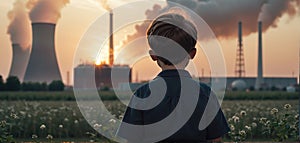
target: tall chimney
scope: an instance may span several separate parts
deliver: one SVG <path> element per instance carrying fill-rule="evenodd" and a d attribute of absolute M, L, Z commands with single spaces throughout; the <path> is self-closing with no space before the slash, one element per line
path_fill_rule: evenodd
<path fill-rule="evenodd" d="M 13 50 L 13 54 L 11 67 L 10 69 L 9 76 L 17 76 L 21 82 L 22 81 L 23 81 L 24 76 L 26 69 L 29 58 L 30 53 L 30 49 L 28 48 L 24 50 L 19 44 L 12 44 Z"/>
<path fill-rule="evenodd" d="M 239 48 L 242 48 L 243 44 L 242 46 L 242 23 L 243 22 L 239 21 L 238 26 L 238 36 L 239 40 L 238 38 L 239 42 L 238 40 L 239 44 L 239 46 L 238 44 Z"/>
<path fill-rule="evenodd" d="M 257 77 L 255 87 L 256 90 L 260 90 L 262 87 L 263 81 L 264 83 L 263 78 L 263 63 L 262 48 L 262 23 L 260 20 L 258 23 L 258 62 L 257 73 Z"/>
<path fill-rule="evenodd" d="M 113 33 L 113 13 L 111 9 L 109 16 L 110 21 L 109 25 L 110 23 L 109 28 L 109 34 L 110 38 L 109 39 L 109 65 L 112 66 L 113 66 L 114 62 L 114 47 L 113 38 L 114 40 Z"/>
<path fill-rule="evenodd" d="M 30 57 L 28 65 L 26 71 L 24 79 L 24 81 L 29 82 L 27 81 L 36 82 L 45 82 L 49 83 L 53 81 L 54 80 L 61 80 L 61 76 L 59 68 L 57 61 L 55 49 L 55 29 L 56 25 L 55 24 L 45 23 L 32 23 L 32 31 L 33 37 L 32 48 Z"/>

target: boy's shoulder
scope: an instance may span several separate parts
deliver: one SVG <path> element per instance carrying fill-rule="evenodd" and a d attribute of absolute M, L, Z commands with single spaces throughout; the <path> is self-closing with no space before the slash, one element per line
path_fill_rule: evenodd
<path fill-rule="evenodd" d="M 146 83 L 142 85 L 135 91 L 134 95 L 140 98 L 146 98 L 150 95 L 151 91 L 149 85 L 149 83 Z M 205 96 L 205 97 L 209 98 L 209 97 L 211 93 L 211 87 L 208 85 L 202 82 L 194 81 L 199 83 L 200 93 L 201 96 Z"/>

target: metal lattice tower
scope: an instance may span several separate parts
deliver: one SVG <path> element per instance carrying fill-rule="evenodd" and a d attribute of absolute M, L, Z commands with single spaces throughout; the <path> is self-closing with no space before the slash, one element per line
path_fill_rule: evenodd
<path fill-rule="evenodd" d="M 238 42 L 238 46 L 236 54 L 236 58 L 235 71 L 235 75 L 238 77 L 244 77 L 245 75 L 245 67 L 244 54 L 243 50 L 242 37 L 242 22 L 239 22 L 238 25 L 238 38 L 239 36 Z"/>

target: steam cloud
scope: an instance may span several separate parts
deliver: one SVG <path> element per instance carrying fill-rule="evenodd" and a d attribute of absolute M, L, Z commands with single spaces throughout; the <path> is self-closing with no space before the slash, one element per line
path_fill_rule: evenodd
<path fill-rule="evenodd" d="M 57 23 L 58 20 L 61 16 L 60 12 L 63 7 L 68 3 L 69 3 L 69 0 L 28 0 L 27 7 L 29 10 L 30 8 L 30 18 L 33 23 L 41 22 L 46 23 Z"/>
<path fill-rule="evenodd" d="M 124 40 L 122 44 L 125 44 L 134 40 L 137 38 L 142 37 L 144 37 L 146 33 L 147 29 L 151 22 L 146 20 L 145 22 L 144 20 L 144 23 L 137 25 L 135 25 L 135 29 L 137 32 L 133 34 L 129 35 L 128 34 L 125 40 Z M 146 19 L 153 19 L 158 16 L 161 12 L 162 11 L 162 7 L 159 5 L 154 5 L 152 10 L 147 10 L 145 14 L 146 14 Z"/>
<path fill-rule="evenodd" d="M 31 34 L 30 36 L 31 30 L 30 21 L 29 19 L 28 12 L 27 12 L 24 0 L 16 0 L 15 2 L 12 10 L 8 12 L 8 17 L 10 21 L 7 32 L 10 36 L 11 42 L 14 44 L 18 44 L 23 48 L 21 49 L 26 49 L 30 47 L 30 43 L 31 39 L 30 40 Z"/>
<path fill-rule="evenodd" d="M 263 21 L 263 31 L 265 31 L 271 27 L 276 27 L 279 19 L 281 17 L 285 14 L 288 14 L 291 18 L 299 12 L 300 0 L 246 0 L 248 1 L 242 0 L 187 0 L 168 0 L 168 2 L 173 2 L 178 3 L 191 9 L 199 15 L 205 20 L 215 33 L 217 37 L 224 38 L 233 38 L 237 36 L 237 28 L 238 21 L 243 21 L 243 35 L 246 36 L 254 32 L 257 32 L 257 21 Z"/>
<path fill-rule="evenodd" d="M 278 22 L 279 18 L 286 14 L 291 18 L 299 14 L 300 4 L 300 0 L 167 0 L 168 3 L 172 2 L 180 4 L 192 10 L 204 19 L 212 29 L 218 38 L 236 38 L 238 30 L 237 26 L 239 21 L 243 21 L 243 36 L 246 36 L 252 33 L 257 32 L 257 22 L 262 20 L 263 24 L 263 30 L 264 32 L 271 27 L 276 27 Z M 149 24 L 149 22 L 145 22 L 142 24 L 138 25 L 137 24 L 135 28 L 137 32 L 131 35 L 128 35 L 126 39 L 123 44 L 127 43 L 141 36 L 145 36 L 146 31 Z M 157 5 L 151 10 L 147 10 L 145 14 L 146 14 L 147 18 L 154 18 L 159 15 L 162 10 L 163 12 L 165 8 L 162 8 Z"/>

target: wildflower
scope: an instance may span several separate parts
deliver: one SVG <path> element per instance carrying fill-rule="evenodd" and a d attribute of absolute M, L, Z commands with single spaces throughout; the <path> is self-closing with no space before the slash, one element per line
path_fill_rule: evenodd
<path fill-rule="evenodd" d="M 292 107 L 290 104 L 285 104 L 284 107 L 286 109 L 288 109 Z"/>
<path fill-rule="evenodd" d="M 237 116 L 233 116 L 232 118 L 235 123 L 238 122 L 239 122 L 239 117 Z"/>
<path fill-rule="evenodd" d="M 63 128 L 63 125 L 61 124 L 60 123 L 59 128 Z"/>
<path fill-rule="evenodd" d="M 299 118 L 299 114 L 296 114 L 294 118 L 297 119 Z"/>
<path fill-rule="evenodd" d="M 278 113 L 278 109 L 277 108 L 273 108 L 271 111 L 271 114 L 275 114 Z"/>
<path fill-rule="evenodd" d="M 103 126 L 100 124 L 101 125 L 97 124 L 94 124 L 94 126 L 93 127 L 97 129 Z"/>
<path fill-rule="evenodd" d="M 236 130 L 235 129 L 234 125 L 230 124 L 230 130 L 232 131 Z"/>
<path fill-rule="evenodd" d="M 39 137 L 35 134 L 33 134 L 32 137 L 32 139 L 35 139 Z"/>
<path fill-rule="evenodd" d="M 253 128 L 257 127 L 257 124 L 254 122 L 251 124 Z"/>
<path fill-rule="evenodd" d="M 251 130 L 251 127 L 246 125 L 245 127 L 247 130 Z"/>
<path fill-rule="evenodd" d="M 242 110 L 240 113 L 241 116 L 246 116 L 246 111 Z"/>
<path fill-rule="evenodd" d="M 5 122 L 7 121 L 3 120 L 0 122 L 0 127 L 5 127 L 7 123 Z"/>
<path fill-rule="evenodd" d="M 68 118 L 64 118 L 64 121 L 67 122 L 70 120 Z"/>
<path fill-rule="evenodd" d="M 78 124 L 78 120 L 75 120 L 74 123 L 77 124 Z"/>
<path fill-rule="evenodd" d="M 17 119 L 18 118 L 17 114 L 11 113 L 10 115 L 13 119 Z"/>
<path fill-rule="evenodd" d="M 109 122 L 112 123 L 116 123 L 116 120 L 114 119 L 110 119 Z"/>
<path fill-rule="evenodd" d="M 239 130 L 239 134 L 242 136 L 245 136 L 246 135 L 246 131 L 245 130 L 241 130 L 240 132 Z"/>
<path fill-rule="evenodd" d="M 267 118 L 263 117 L 259 119 L 261 120 L 258 122 L 262 123 L 266 122 Z"/>
<path fill-rule="evenodd" d="M 40 129 L 45 129 L 46 127 L 43 123 L 40 127 Z"/>
<path fill-rule="evenodd" d="M 50 140 L 54 139 L 53 138 L 53 136 L 49 134 L 48 134 L 46 138 Z"/>

